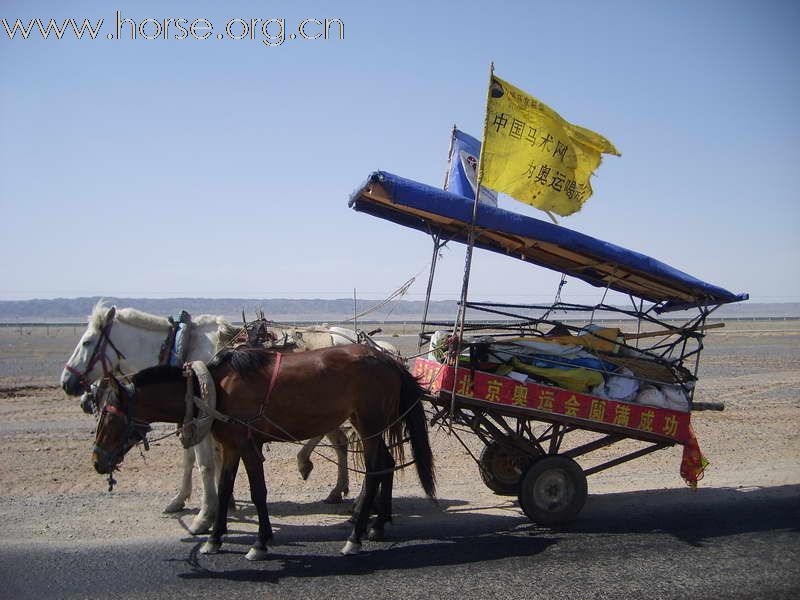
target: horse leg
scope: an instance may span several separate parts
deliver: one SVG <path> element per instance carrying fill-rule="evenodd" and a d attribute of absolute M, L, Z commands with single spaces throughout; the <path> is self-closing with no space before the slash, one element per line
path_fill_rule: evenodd
<path fill-rule="evenodd" d="M 363 442 L 366 472 L 360 501 L 355 517 L 354 528 L 341 552 L 345 555 L 361 553 L 361 538 L 366 530 L 372 504 L 378 488 L 379 477 L 373 474 L 380 470 L 380 461 L 378 451 L 377 441 L 374 437 Z"/>
<path fill-rule="evenodd" d="M 192 448 L 196 458 L 203 485 L 203 500 L 200 511 L 193 521 L 189 528 L 190 533 L 194 534 L 207 533 L 218 511 L 218 495 L 214 478 L 216 469 L 215 462 L 215 451 L 213 437 L 209 434 Z"/>
<path fill-rule="evenodd" d="M 194 449 L 190 448 L 183 451 L 183 469 L 181 485 L 177 493 L 164 510 L 165 513 L 172 513 L 181 511 L 185 506 L 186 500 L 190 497 L 192 489 L 192 472 L 195 461 Z"/>
<path fill-rule="evenodd" d="M 351 523 L 355 523 L 356 516 L 358 513 L 363 502 L 364 496 L 364 487 L 362 486 L 361 490 L 356 498 L 349 518 L 347 522 Z M 379 480 L 375 498 L 369 509 L 371 514 L 378 514 L 377 499 L 383 483 Z"/>
<path fill-rule="evenodd" d="M 267 499 L 267 491 L 262 460 L 261 445 L 249 444 L 241 455 L 244 463 L 248 477 L 252 500 L 257 510 L 259 523 L 259 531 L 257 539 L 246 555 L 246 559 L 253 561 L 265 560 L 268 556 L 266 547 L 274 536 L 268 514 Z"/>
<path fill-rule="evenodd" d="M 364 489 L 365 489 L 363 483 L 358 495 L 355 500 L 348 519 L 347 522 L 350 523 L 355 523 L 356 517 L 360 510 L 363 503 Z"/>
<path fill-rule="evenodd" d="M 212 442 L 214 461 L 214 484 L 216 490 L 217 482 L 219 481 L 222 469 L 222 452 L 221 445 L 215 438 Z M 233 513 L 236 509 L 235 495 L 232 491 L 228 508 L 229 514 Z"/>
<path fill-rule="evenodd" d="M 323 435 L 307 440 L 297 455 L 297 467 L 302 479 L 305 481 L 309 476 L 314 466 L 310 458 L 314 448 L 321 442 Z"/>
<path fill-rule="evenodd" d="M 223 444 L 223 463 L 218 485 L 220 506 L 227 506 L 232 493 L 240 458 L 240 451 L 232 444 Z M 214 554 L 220 551 L 223 536 L 227 531 L 227 510 L 217 510 L 212 531 L 208 539 L 200 548 L 200 554 Z"/>
<path fill-rule="evenodd" d="M 335 451 L 337 458 L 337 481 L 336 486 L 323 502 L 329 504 L 337 504 L 343 502 L 343 497 L 349 493 L 349 479 L 347 449 L 347 437 L 341 428 L 338 428 L 325 434 Z"/>
<path fill-rule="evenodd" d="M 378 439 L 379 442 L 378 455 L 380 465 L 378 470 L 381 474 L 378 477 L 380 482 L 377 500 L 377 515 L 375 519 L 372 523 L 368 535 L 368 539 L 372 541 L 381 541 L 385 538 L 384 529 L 385 523 L 392 521 L 391 510 L 393 479 L 395 462 L 385 443 L 382 439 Z"/>

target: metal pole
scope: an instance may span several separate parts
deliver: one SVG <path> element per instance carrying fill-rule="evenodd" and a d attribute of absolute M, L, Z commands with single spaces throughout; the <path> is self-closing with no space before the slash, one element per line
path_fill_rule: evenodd
<path fill-rule="evenodd" d="M 435 271 L 439 251 L 441 247 L 440 240 L 440 235 L 438 232 L 433 235 L 433 251 L 430 268 L 422 319 L 420 327 L 418 342 L 418 351 L 421 350 L 423 343 L 423 335 L 427 318 Z"/>
<path fill-rule="evenodd" d="M 422 319 L 418 336 L 418 351 L 421 350 L 423 343 L 423 335 L 429 309 L 430 298 L 434 279 L 439 250 L 444 245 L 440 243 L 440 232 L 432 234 L 433 242 L 433 251 L 429 273 L 429 277 Z M 452 162 L 453 143 L 457 126 L 453 124 L 448 150 L 448 160 L 443 183 L 443 189 L 447 189 Z"/>
<path fill-rule="evenodd" d="M 357 331 L 357 316 L 358 312 L 357 309 L 357 305 L 356 288 L 354 288 L 353 295 L 354 306 L 353 321 L 353 329 L 356 333 Z"/>
<path fill-rule="evenodd" d="M 471 222 L 468 233 L 468 241 L 465 259 L 464 278 L 463 278 L 456 335 L 455 376 L 453 380 L 453 388 L 451 392 L 451 414 L 455 413 L 456 382 L 457 382 L 459 356 L 461 350 L 466 310 L 466 306 L 473 250 L 476 236 L 475 226 L 477 219 L 478 208 L 482 179 L 482 166 L 485 149 L 485 143 L 489 120 L 488 105 L 494 70 L 493 61 L 490 65 L 489 80 L 487 90 L 487 98 L 485 111 L 484 126 L 481 148 L 478 164 L 476 186 Z"/>

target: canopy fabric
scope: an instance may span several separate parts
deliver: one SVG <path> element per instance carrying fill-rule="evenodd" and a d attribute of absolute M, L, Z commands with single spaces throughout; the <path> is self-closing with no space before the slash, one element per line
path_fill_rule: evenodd
<path fill-rule="evenodd" d="M 567 274 L 599 287 L 612 289 L 654 303 L 658 312 L 702 306 L 712 306 L 749 299 L 747 294 L 737 294 L 705 282 L 650 257 L 551 223 L 483 204 L 478 205 L 476 246 Z M 376 171 L 371 174 L 363 185 L 352 194 L 349 204 L 353 209 L 431 234 L 439 233 L 442 238 L 466 243 L 473 207 L 473 200 L 383 171 Z"/>

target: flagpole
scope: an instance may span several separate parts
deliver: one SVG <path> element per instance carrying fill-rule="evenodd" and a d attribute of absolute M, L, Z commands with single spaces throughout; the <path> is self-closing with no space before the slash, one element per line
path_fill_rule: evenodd
<path fill-rule="evenodd" d="M 455 375 L 453 382 L 453 387 L 451 391 L 451 416 L 455 411 L 456 384 L 458 377 L 458 369 L 459 357 L 462 347 L 463 334 L 465 322 L 466 308 L 473 250 L 476 236 L 475 232 L 482 179 L 482 168 L 486 137 L 489 119 L 489 110 L 488 101 L 494 73 L 494 63 L 490 62 L 489 81 L 487 89 L 487 95 L 481 147 L 477 168 L 475 196 L 473 206 L 471 221 L 468 231 L 468 238 L 465 259 L 464 274 L 461 293 L 456 334 Z"/>

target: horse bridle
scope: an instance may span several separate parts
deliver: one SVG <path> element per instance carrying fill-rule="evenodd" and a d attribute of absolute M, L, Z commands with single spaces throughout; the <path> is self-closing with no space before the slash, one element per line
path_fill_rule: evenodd
<path fill-rule="evenodd" d="M 66 370 L 77 377 L 81 386 L 84 391 L 88 391 L 90 387 L 87 376 L 98 362 L 102 365 L 104 378 L 112 377 L 113 371 L 106 353 L 107 346 L 109 346 L 115 351 L 118 360 L 126 358 L 124 354 L 118 349 L 110 338 L 110 331 L 115 321 L 114 314 L 111 314 L 100 330 L 100 334 L 86 367 L 82 372 L 67 363 L 65 367 Z"/>
<path fill-rule="evenodd" d="M 109 462 L 112 468 L 109 472 L 109 492 L 115 482 L 112 475 L 114 468 L 118 464 L 120 457 L 125 455 L 132 447 L 140 442 L 144 444 L 145 450 L 149 450 L 147 435 L 151 428 L 149 423 L 137 420 L 133 416 L 133 395 L 128 393 L 125 387 L 115 378 L 111 376 L 107 380 L 116 390 L 116 396 L 119 397 L 120 390 L 126 396 L 128 403 L 128 411 L 126 412 L 114 405 L 109 401 L 105 402 L 98 416 L 98 427 L 105 413 L 110 413 L 124 420 L 125 426 L 124 441 L 120 451 L 112 452 L 95 443 L 93 447 L 93 452 Z"/>

